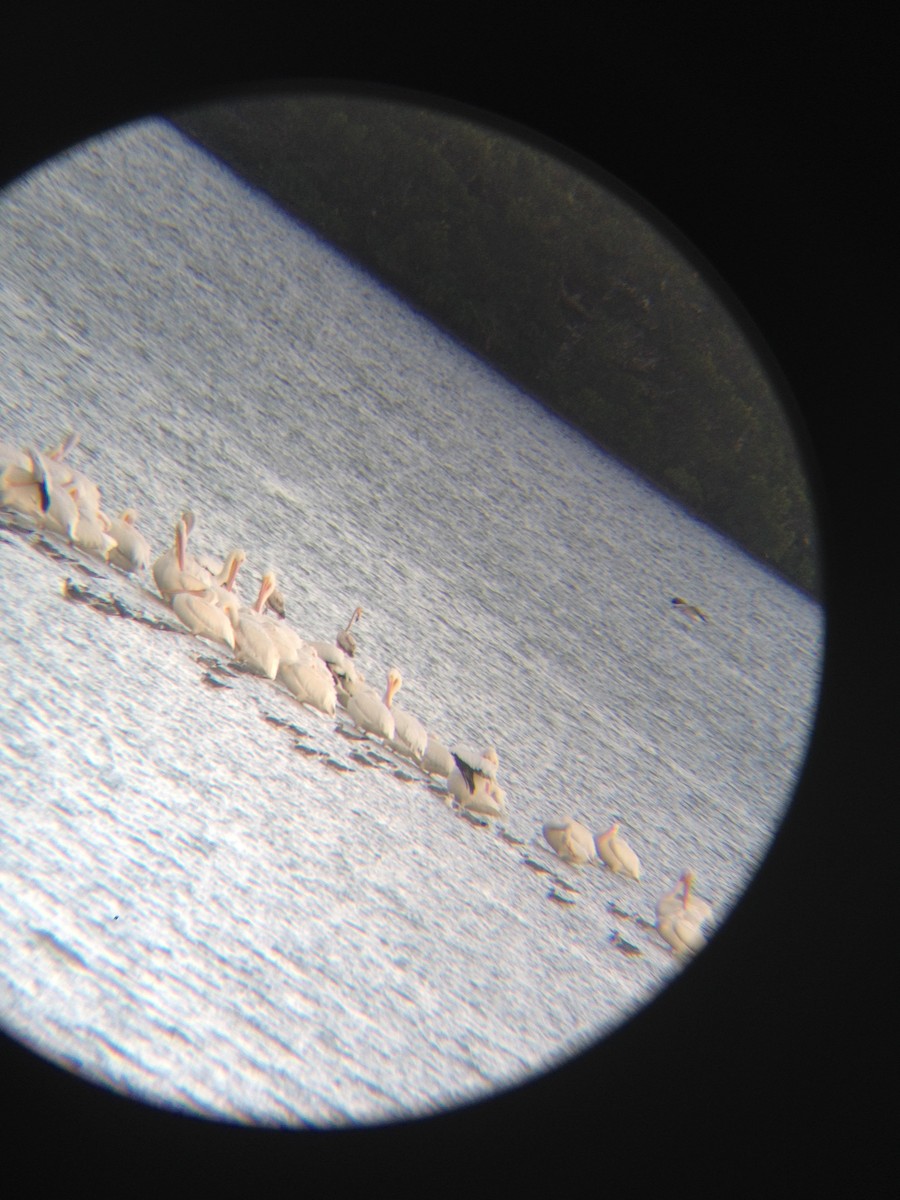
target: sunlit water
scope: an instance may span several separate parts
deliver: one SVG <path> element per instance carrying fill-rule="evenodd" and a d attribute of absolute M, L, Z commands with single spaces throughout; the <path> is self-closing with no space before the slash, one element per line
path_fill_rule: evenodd
<path fill-rule="evenodd" d="M 721 922 L 760 862 L 789 800 L 813 722 L 823 643 L 821 609 L 674 506 L 490 370 L 162 122 L 145 122 L 90 143 L 22 181 L 0 198 L 0 439 L 45 447 L 73 428 L 83 436 L 71 459 L 100 484 L 108 511 L 134 505 L 157 554 L 170 543 L 175 516 L 188 505 L 199 515 L 194 548 L 222 555 L 234 545 L 248 550 L 240 591 L 250 600 L 266 567 L 277 570 L 292 624 L 307 637 L 331 637 L 361 603 L 359 665 L 379 686 L 392 663 L 404 671 L 400 702 L 448 741 L 497 745 L 511 815 L 503 828 L 477 828 L 444 804 L 443 789 L 376 746 L 346 737 L 347 723 L 305 709 L 267 680 L 228 672 L 229 652 L 151 623 L 173 619 L 151 588 L 60 545 L 54 558 L 26 529 L 0 526 L 0 1018 L 8 1031 L 53 1059 L 131 1095 L 210 1116 L 253 1122 L 326 1125 L 419 1115 L 511 1085 L 581 1049 L 625 1019 L 681 968 L 650 925 L 658 898 L 688 865 Z M 560 863 L 541 840 L 541 824 L 570 814 L 599 832 L 616 815 L 644 864 L 641 883 Z M 96 596 L 116 595 L 139 620 L 104 615 L 61 594 L 66 577 Z M 671 609 L 674 594 L 701 604 L 711 620 L 693 625 Z"/>

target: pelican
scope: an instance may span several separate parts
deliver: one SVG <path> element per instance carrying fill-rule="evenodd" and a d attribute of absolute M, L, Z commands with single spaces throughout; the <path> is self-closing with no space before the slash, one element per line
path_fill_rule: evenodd
<path fill-rule="evenodd" d="M 99 508 L 96 515 L 79 507 L 79 515 L 73 539 L 74 544 L 83 551 L 108 562 L 112 553 L 116 547 L 116 540 L 109 531 L 111 522 Z"/>
<path fill-rule="evenodd" d="M 588 828 L 576 820 L 570 818 L 562 823 L 548 823 L 543 826 L 542 831 L 544 838 L 556 853 L 563 859 L 571 863 L 581 865 L 592 861 L 596 858 L 594 840 Z"/>
<path fill-rule="evenodd" d="M 271 596 L 277 591 L 277 580 L 274 572 L 270 570 L 263 575 L 259 594 L 253 608 L 278 652 L 280 665 L 286 666 L 298 661 L 301 656 L 308 657 L 309 645 L 282 619 L 272 621 L 264 615 L 270 607 Z"/>
<path fill-rule="evenodd" d="M 235 578 L 239 569 L 246 560 L 246 554 L 243 550 L 238 548 L 229 552 L 224 564 L 214 577 L 211 587 L 215 594 L 217 604 L 228 612 L 233 625 L 236 629 L 240 616 L 240 606 L 234 587 Z"/>
<path fill-rule="evenodd" d="M 704 901 L 691 895 L 691 889 L 694 879 L 693 871 L 687 870 L 681 874 L 675 887 L 658 900 L 656 929 L 676 953 L 695 952 L 705 946 L 705 939 L 700 929 L 701 925 L 711 917 L 713 909 Z"/>
<path fill-rule="evenodd" d="M 234 591 L 234 583 L 238 568 L 247 560 L 244 550 L 236 549 L 229 552 L 224 561 L 219 561 L 208 555 L 202 554 L 193 559 L 204 571 L 209 573 L 214 584 L 219 587 Z M 193 513 L 184 513 L 182 519 L 188 517 L 193 524 Z M 186 520 L 186 526 L 190 533 L 190 528 Z"/>
<path fill-rule="evenodd" d="M 691 870 L 686 870 L 682 876 L 684 885 L 683 894 L 683 907 L 693 918 L 697 923 L 701 924 L 711 919 L 712 915 L 712 908 L 707 902 L 691 894 L 695 876 Z"/>
<path fill-rule="evenodd" d="M 17 451 L 6 464 L 0 475 L 0 505 L 40 521 L 48 512 L 52 502 L 52 484 L 40 455 L 34 450 Z"/>
<path fill-rule="evenodd" d="M 499 817 L 506 812 L 505 794 L 496 781 L 496 774 L 499 764 L 496 748 L 490 747 L 481 754 L 467 746 L 459 746 L 451 754 L 455 764 L 448 777 L 448 791 L 456 800 L 461 809 L 491 817 Z"/>
<path fill-rule="evenodd" d="M 691 893 L 695 877 L 691 870 L 685 870 L 679 877 L 678 881 L 673 889 L 660 898 L 657 905 L 657 920 L 679 912 L 685 913 L 698 925 L 712 918 L 712 910 L 709 904 Z"/>
<path fill-rule="evenodd" d="M 624 839 L 618 836 L 620 825 L 617 821 L 604 833 L 596 836 L 595 841 L 596 853 L 614 873 L 621 873 L 627 877 L 636 880 L 640 880 L 640 863 L 637 855 Z"/>
<path fill-rule="evenodd" d="M 96 483 L 83 473 L 76 471 L 62 460 L 64 454 L 77 440 L 77 435 L 70 435 L 61 446 L 49 452 L 48 458 L 44 459 L 34 451 L 30 451 L 36 474 L 40 474 L 42 490 L 52 499 L 49 509 L 51 519 L 49 523 L 68 536 L 70 541 L 81 550 L 107 561 L 118 543 L 110 531 L 111 521 L 101 507 L 100 491 Z M 72 519 L 72 504 L 77 512 L 77 520 Z"/>
<path fill-rule="evenodd" d="M 199 592 L 191 589 L 179 590 L 173 595 L 171 603 L 173 611 L 180 621 L 193 633 L 197 636 L 226 645 L 231 649 L 235 650 L 235 634 L 232 618 L 226 610 L 219 605 L 215 589 L 207 589 Z"/>
<path fill-rule="evenodd" d="M 67 490 L 56 483 L 43 457 L 36 450 L 23 450 L 8 462 L 0 475 L 0 506 L 8 508 L 32 519 L 40 526 L 61 534 L 74 544 L 80 516 L 74 497 Z"/>
<path fill-rule="evenodd" d="M 347 624 L 336 636 L 336 645 L 347 655 L 352 658 L 355 654 L 357 647 L 355 639 L 352 634 L 351 629 L 353 624 L 362 617 L 363 612 L 362 608 L 358 606 L 354 610 L 349 619 Z"/>
<path fill-rule="evenodd" d="M 508 811 L 505 799 L 505 791 L 495 780 L 485 776 L 480 778 L 476 776 L 476 782 L 472 793 L 466 797 L 464 801 L 459 803 L 460 810 L 494 819 L 505 817 Z"/>
<path fill-rule="evenodd" d="M 336 690 L 334 680 L 326 664 L 310 646 L 304 645 L 290 662 L 282 661 L 278 667 L 277 678 L 301 703 L 305 703 L 332 717 L 336 711 Z"/>
<path fill-rule="evenodd" d="M 366 732 L 389 741 L 394 739 L 396 731 L 394 716 L 390 707 L 390 703 L 397 686 L 398 673 L 393 675 L 389 671 L 386 692 L 381 700 L 374 689 L 367 685 L 358 686 L 349 696 L 347 703 L 347 712 L 355 724 Z"/>
<path fill-rule="evenodd" d="M 175 593 L 191 591 L 205 591 L 210 587 L 211 579 L 196 575 L 189 568 L 186 553 L 187 531 L 183 517 L 176 522 L 174 544 L 153 562 L 152 572 L 157 588 L 164 599 L 170 604 Z"/>
<path fill-rule="evenodd" d="M 267 571 L 263 576 L 256 600 L 250 609 L 240 609 L 235 631 L 236 658 L 273 680 L 277 675 L 281 661 L 281 651 L 273 636 L 275 625 L 263 616 L 266 600 L 274 584 L 274 575 Z"/>
<path fill-rule="evenodd" d="M 64 460 L 68 452 L 78 445 L 80 438 L 78 433 L 67 433 L 60 443 L 47 451 L 47 466 L 56 485 L 66 488 L 78 506 L 78 512 L 88 519 L 92 532 L 87 537 L 101 545 L 91 547 L 81 547 L 90 552 L 102 547 L 103 539 L 96 533 L 96 526 L 100 527 L 100 533 L 108 533 L 109 518 L 101 507 L 100 489 L 90 477 Z"/>
<path fill-rule="evenodd" d="M 148 570 L 150 566 L 151 548 L 146 539 L 135 527 L 136 513 L 133 508 L 128 508 L 110 522 L 109 535 L 115 539 L 116 545 L 110 552 L 109 562 L 123 571 L 131 573 Z"/>
<path fill-rule="evenodd" d="M 706 940 L 697 924 L 682 910 L 657 920 L 657 929 L 660 934 L 676 954 L 696 953 L 704 948 Z"/>
<path fill-rule="evenodd" d="M 389 684 L 393 680 L 393 688 L 389 688 L 385 696 L 385 703 L 392 713 L 396 730 L 394 736 L 390 741 L 391 747 L 400 754 L 411 758 L 419 764 L 425 752 L 428 736 L 425 726 L 412 714 L 402 709 L 393 707 L 393 697 L 402 686 L 402 676 L 398 668 L 391 668 L 388 675 Z"/>
<path fill-rule="evenodd" d="M 334 679 L 338 692 L 338 698 L 344 707 L 356 684 L 362 682 L 362 677 L 349 656 L 334 643 L 318 640 L 309 643 L 310 648 L 314 650 L 326 664 Z"/>
<path fill-rule="evenodd" d="M 283 667 L 298 661 L 301 652 L 306 649 L 305 641 L 288 626 L 265 617 L 266 605 L 276 585 L 275 571 L 266 571 L 260 583 L 257 597 L 250 608 L 241 608 L 235 619 L 235 634 L 236 658 L 273 679 Z M 234 600 L 226 588 L 220 588 L 220 592 Z M 230 607 L 227 600 L 222 607 Z"/>
<path fill-rule="evenodd" d="M 429 732 L 424 752 L 419 766 L 427 775 L 436 775 L 447 778 L 454 766 L 453 759 L 450 752 L 438 736 Z"/>
<path fill-rule="evenodd" d="M 707 616 L 697 607 L 689 604 L 683 599 L 679 597 L 675 597 L 670 601 L 676 610 L 694 621 L 707 622 Z"/>
<path fill-rule="evenodd" d="M 352 614 L 345 628 L 338 632 L 334 641 L 319 640 L 308 643 L 326 663 L 335 683 L 338 702 L 345 708 L 350 695 L 357 689 L 358 684 L 364 682 L 364 678 L 355 666 L 353 659 L 357 646 L 350 630 L 354 622 L 363 615 L 362 607 L 357 607 Z"/>

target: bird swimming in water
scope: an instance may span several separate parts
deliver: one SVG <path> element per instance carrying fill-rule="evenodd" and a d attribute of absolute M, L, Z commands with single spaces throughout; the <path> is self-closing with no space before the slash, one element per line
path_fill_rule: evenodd
<path fill-rule="evenodd" d="M 544 838 L 561 859 L 574 864 L 582 865 L 594 860 L 595 856 L 594 840 L 588 828 L 579 822 L 571 818 L 564 822 L 544 824 L 542 831 Z"/>
<path fill-rule="evenodd" d="M 458 746 L 451 754 L 455 764 L 447 779 L 448 792 L 457 800 L 460 810 L 495 818 L 506 815 L 505 792 L 497 783 L 496 778 L 499 761 L 496 749 L 491 745 L 481 754 L 467 746 Z"/>
<path fill-rule="evenodd" d="M 705 947 L 706 941 L 700 926 L 712 916 L 712 909 L 705 901 L 691 895 L 691 889 L 694 879 L 693 871 L 685 870 L 681 875 L 675 887 L 658 900 L 656 929 L 676 954 L 694 953 Z"/>
<path fill-rule="evenodd" d="M 706 615 L 697 607 L 678 597 L 671 599 L 671 603 L 676 610 L 695 622 L 698 621 L 705 623 L 708 619 Z"/>
<path fill-rule="evenodd" d="M 637 855 L 624 839 L 619 836 L 620 822 L 615 822 L 605 833 L 597 835 L 595 839 L 596 852 L 610 870 L 635 880 L 640 880 L 640 863 Z"/>

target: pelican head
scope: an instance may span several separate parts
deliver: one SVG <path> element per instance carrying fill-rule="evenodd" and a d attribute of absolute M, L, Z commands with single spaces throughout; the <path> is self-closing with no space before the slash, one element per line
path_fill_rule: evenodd
<path fill-rule="evenodd" d="M 388 672 L 387 681 L 387 687 L 384 702 L 387 707 L 390 707 L 396 692 L 400 690 L 403 682 L 401 672 L 396 667 L 392 667 Z"/>
<path fill-rule="evenodd" d="M 261 614 L 263 613 L 268 599 L 276 587 L 277 583 L 274 571 L 266 571 L 262 577 L 260 588 L 257 599 L 253 607 L 255 611 Z"/>
<path fill-rule="evenodd" d="M 226 573 L 224 586 L 228 591 L 232 591 L 235 578 L 238 570 L 246 560 L 246 553 L 241 549 L 236 549 L 230 552 L 226 561 Z"/>

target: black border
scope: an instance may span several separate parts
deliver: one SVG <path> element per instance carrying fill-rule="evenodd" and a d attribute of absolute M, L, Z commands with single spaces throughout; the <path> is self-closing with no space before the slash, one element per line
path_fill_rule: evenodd
<path fill-rule="evenodd" d="M 325 34 L 304 15 L 296 27 L 248 11 L 222 45 L 224 10 L 214 10 L 197 38 L 182 26 L 141 20 L 131 30 L 108 27 L 90 10 L 67 19 L 40 13 L 31 28 L 8 36 L 1 179 L 102 128 L 257 81 L 327 78 L 398 85 L 488 109 L 572 147 L 644 197 L 681 230 L 721 275 L 756 323 L 792 389 L 824 529 L 828 646 L 823 701 L 806 768 L 792 809 L 747 899 L 704 955 L 651 1006 L 592 1052 L 527 1087 L 436 1120 L 347 1133 L 303 1134 L 237 1129 L 186 1119 L 118 1099 L 36 1059 L 7 1038 L 1 1044 L 8 1176 L 19 1159 L 33 1182 L 77 1180 L 102 1192 L 147 1182 L 244 1195 L 323 1184 L 339 1193 L 409 1184 L 439 1194 L 469 1190 L 623 1187 L 641 1196 L 662 1185 L 719 1195 L 762 1195 L 781 1188 L 853 1181 L 856 1192 L 886 1157 L 887 1123 L 873 1103 L 890 1044 L 869 1042 L 889 978 L 868 982 L 875 961 L 890 963 L 866 936 L 893 916 L 867 898 L 887 806 L 887 721 L 877 668 L 886 659 L 888 542 L 882 535 L 892 475 L 877 459 L 887 433 L 892 284 L 887 273 L 889 180 L 895 156 L 887 138 L 889 26 L 841 8 L 735 9 L 638 4 L 506 18 L 432 10 L 404 18 L 344 13 Z"/>

